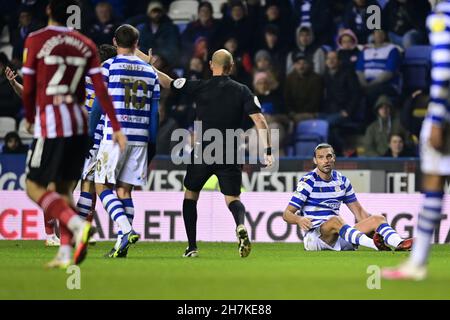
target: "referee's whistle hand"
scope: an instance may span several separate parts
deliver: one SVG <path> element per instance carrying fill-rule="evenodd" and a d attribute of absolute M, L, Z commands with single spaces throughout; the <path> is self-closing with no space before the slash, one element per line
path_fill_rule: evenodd
<path fill-rule="evenodd" d="M 122 152 L 124 152 L 127 145 L 127 137 L 123 134 L 124 133 L 120 130 L 113 133 L 113 141 L 118 144 L 121 151 Z"/>

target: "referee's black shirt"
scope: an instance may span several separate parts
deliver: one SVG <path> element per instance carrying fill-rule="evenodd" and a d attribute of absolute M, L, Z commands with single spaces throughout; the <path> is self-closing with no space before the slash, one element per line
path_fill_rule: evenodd
<path fill-rule="evenodd" d="M 261 112 L 261 108 L 257 97 L 252 93 L 248 87 L 233 80 L 228 76 L 215 76 L 207 80 L 188 80 L 181 78 L 172 81 L 171 86 L 173 90 L 181 93 L 190 95 L 196 103 L 196 119 L 202 122 L 202 127 L 204 131 L 212 128 L 217 129 L 225 133 L 225 129 L 236 129 L 241 128 L 244 113 L 249 115 Z"/>
<path fill-rule="evenodd" d="M 234 164 L 238 164 L 240 158 L 237 153 L 237 147 L 238 143 L 235 138 L 231 146 L 230 141 L 226 141 L 226 129 L 240 129 L 245 114 L 249 115 L 261 112 L 261 106 L 256 96 L 252 93 L 248 87 L 233 80 L 228 76 L 214 76 L 210 79 L 206 80 L 188 80 L 184 78 L 179 78 L 171 82 L 171 88 L 179 93 L 186 94 L 193 98 L 196 105 L 196 121 L 201 121 L 202 125 L 202 134 L 209 129 L 217 129 L 222 133 L 223 141 L 223 164 L 230 164 L 226 155 L 232 151 L 234 155 L 233 160 Z M 201 139 L 202 150 L 211 142 L 206 142 Z M 199 137 L 197 132 L 196 140 L 198 144 Z"/>

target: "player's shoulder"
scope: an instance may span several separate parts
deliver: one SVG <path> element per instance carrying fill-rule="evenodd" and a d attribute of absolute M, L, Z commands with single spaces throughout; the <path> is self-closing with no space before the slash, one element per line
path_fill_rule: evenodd
<path fill-rule="evenodd" d="M 29 34 L 27 37 L 27 40 L 35 40 L 42 37 L 45 37 L 46 33 L 48 30 L 47 26 L 42 28 L 37 30 L 30 33 Z"/>
<path fill-rule="evenodd" d="M 90 47 L 93 48 L 97 48 L 96 44 L 88 37 L 78 31 L 74 29 L 68 29 L 70 30 L 66 33 L 69 35 L 80 40 Z"/>
<path fill-rule="evenodd" d="M 334 180 L 340 181 L 345 183 L 349 182 L 349 179 L 343 174 L 339 171 L 335 170 L 333 170 L 333 176 Z"/>
<path fill-rule="evenodd" d="M 312 171 L 305 174 L 299 179 L 298 183 L 305 183 L 310 186 L 313 187 L 316 180 L 315 173 L 315 171 Z"/>

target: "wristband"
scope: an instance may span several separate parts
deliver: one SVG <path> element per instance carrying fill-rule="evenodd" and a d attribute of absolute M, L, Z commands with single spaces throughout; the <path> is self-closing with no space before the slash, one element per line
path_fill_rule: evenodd
<path fill-rule="evenodd" d="M 266 155 L 271 155 L 272 153 L 272 149 L 273 148 L 270 147 L 266 148 L 266 152 L 265 150 Z"/>

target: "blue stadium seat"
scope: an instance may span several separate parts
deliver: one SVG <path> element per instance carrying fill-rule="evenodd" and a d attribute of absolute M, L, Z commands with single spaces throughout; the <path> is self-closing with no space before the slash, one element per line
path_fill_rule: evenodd
<path fill-rule="evenodd" d="M 295 156 L 312 156 L 315 146 L 320 143 L 326 142 L 328 138 L 329 125 L 327 121 L 323 120 L 306 120 L 298 123 L 295 132 Z"/>
<path fill-rule="evenodd" d="M 403 82 L 403 88 L 408 92 L 420 89 L 428 89 L 430 82 L 431 56 L 431 46 L 412 46 L 405 50 L 402 68 Z"/>

